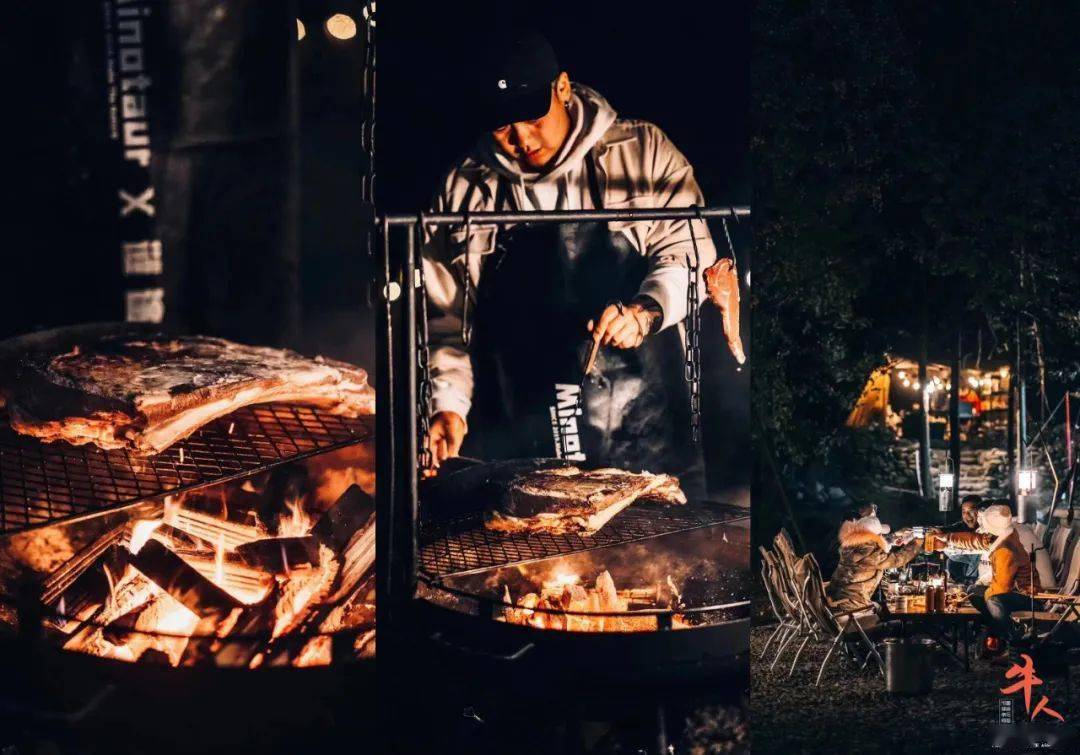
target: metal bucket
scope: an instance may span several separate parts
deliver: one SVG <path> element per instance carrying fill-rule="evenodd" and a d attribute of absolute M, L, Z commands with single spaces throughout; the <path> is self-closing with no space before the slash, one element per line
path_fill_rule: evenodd
<path fill-rule="evenodd" d="M 933 641 L 928 639 L 913 639 L 892 638 L 885 640 L 886 691 L 890 693 L 901 695 L 921 695 L 929 693 L 932 689 L 934 676 L 933 653 Z"/>

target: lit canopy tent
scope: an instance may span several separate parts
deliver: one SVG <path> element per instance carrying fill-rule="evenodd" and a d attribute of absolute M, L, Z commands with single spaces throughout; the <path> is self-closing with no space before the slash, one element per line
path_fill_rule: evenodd
<path fill-rule="evenodd" d="M 901 436 L 909 434 L 905 419 L 917 412 L 925 395 L 930 411 L 932 428 L 937 425 L 935 436 L 943 438 L 947 423 L 949 395 L 952 385 L 952 371 L 947 364 L 931 363 L 927 364 L 927 385 L 923 386 L 918 379 L 918 362 L 904 357 L 890 357 L 885 364 L 871 374 L 845 424 L 852 427 L 865 427 L 877 422 L 888 426 Z M 997 427 L 1006 421 L 1011 373 L 1008 365 L 993 364 L 960 370 L 960 384 L 961 421 L 979 418 L 984 426 Z"/>

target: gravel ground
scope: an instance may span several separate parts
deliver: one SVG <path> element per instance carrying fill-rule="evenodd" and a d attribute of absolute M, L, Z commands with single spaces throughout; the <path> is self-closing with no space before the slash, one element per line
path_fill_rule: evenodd
<path fill-rule="evenodd" d="M 792 677 L 786 678 L 794 652 L 789 648 L 773 673 L 768 669 L 774 654 L 771 646 L 766 662 L 758 658 L 775 626 L 759 625 L 752 630 L 751 723 L 752 751 L 757 755 L 769 753 L 992 753 L 990 733 L 996 718 L 1005 669 L 974 659 L 970 673 L 940 658 L 932 692 L 920 698 L 893 698 L 885 692 L 883 679 L 873 669 L 861 672 L 845 658 L 831 660 L 819 687 L 814 686 L 815 675 L 828 647 L 823 643 L 808 643 Z M 1042 691 L 1050 697 L 1051 705 L 1071 723 L 1066 686 L 1063 679 L 1047 679 Z M 1080 680 L 1074 671 L 1072 682 L 1073 699 L 1080 701 Z M 1016 696 L 1019 712 L 1023 711 L 1022 697 Z"/>

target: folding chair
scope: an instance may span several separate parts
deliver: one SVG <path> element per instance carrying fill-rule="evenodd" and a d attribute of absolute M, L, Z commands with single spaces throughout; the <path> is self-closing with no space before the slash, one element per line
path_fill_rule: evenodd
<path fill-rule="evenodd" d="M 778 637 L 785 640 L 790 632 L 798 632 L 800 623 L 797 617 L 793 615 L 788 604 L 787 596 L 783 594 L 783 587 L 779 584 L 780 577 L 777 573 L 774 562 L 775 556 L 760 545 L 759 550 L 762 556 L 762 565 L 761 570 L 763 583 L 765 587 L 771 610 L 777 621 L 777 627 L 772 634 L 761 651 L 760 659 L 764 659 L 770 646 Z"/>
<path fill-rule="evenodd" d="M 803 558 L 806 574 L 803 592 L 803 601 L 808 613 L 815 621 L 820 631 L 832 641 L 819 669 L 815 686 L 819 686 L 825 669 L 840 642 L 860 642 L 868 650 L 861 667 L 865 668 L 871 657 L 875 659 L 880 672 L 884 677 L 884 662 L 875 645 L 858 619 L 866 617 L 866 612 L 873 608 L 871 604 L 844 611 L 835 611 L 830 608 L 825 593 L 820 567 L 812 554 L 806 554 Z"/>
<path fill-rule="evenodd" d="M 1049 549 L 1052 565 L 1056 572 L 1059 570 L 1064 557 L 1065 549 L 1072 535 L 1072 531 L 1070 527 L 1064 526 L 1058 524 L 1052 528 L 1052 533 L 1050 537 Z"/>
<path fill-rule="evenodd" d="M 1080 538 L 1073 537 L 1066 540 L 1067 544 L 1059 564 L 1052 564 L 1055 568 L 1055 578 L 1057 585 L 1062 586 L 1062 593 L 1069 585 L 1068 577 L 1073 568 L 1074 564 L 1079 560 L 1077 555 L 1080 550 Z M 1067 530 L 1070 528 L 1062 528 Z"/>
<path fill-rule="evenodd" d="M 799 597 L 798 590 L 782 561 L 776 554 L 762 549 L 763 558 L 768 565 L 772 588 L 787 618 L 786 629 L 778 644 L 776 654 L 770 667 L 771 671 L 780 659 L 784 651 L 793 640 L 813 633 L 815 629 L 813 622 L 806 614 Z"/>

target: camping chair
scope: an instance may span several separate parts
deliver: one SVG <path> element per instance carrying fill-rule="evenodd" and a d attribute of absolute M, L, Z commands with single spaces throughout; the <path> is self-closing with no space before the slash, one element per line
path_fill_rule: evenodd
<path fill-rule="evenodd" d="M 781 646 L 777 657 L 770 668 L 774 667 L 786 646 L 799 635 L 803 640 L 793 662 L 792 670 L 806 644 L 812 639 L 821 639 L 820 630 L 817 622 L 810 615 L 803 599 L 804 588 L 807 573 L 804 560 L 797 556 L 790 539 L 785 530 L 781 530 L 774 539 L 773 560 L 774 567 L 779 575 L 784 590 L 790 601 L 792 614 L 799 623 L 799 633 L 789 634 Z"/>
<path fill-rule="evenodd" d="M 776 655 L 769 669 L 772 670 L 789 644 L 796 638 L 812 634 L 816 631 L 814 623 L 806 613 L 800 600 L 799 591 L 780 558 L 774 553 L 762 549 L 762 555 L 769 567 L 769 574 L 774 592 L 787 618 L 786 629 L 777 646 Z"/>
<path fill-rule="evenodd" d="M 818 563 L 812 554 L 806 554 L 803 558 L 806 574 L 803 592 L 803 602 L 808 613 L 815 621 L 819 630 L 832 641 L 819 669 L 815 686 L 819 686 L 825 669 L 839 644 L 843 641 L 847 650 L 856 658 L 850 647 L 850 643 L 860 643 L 868 650 L 860 668 L 865 668 L 871 657 L 876 661 L 880 673 L 884 676 L 884 662 L 875 644 L 870 638 L 859 619 L 866 618 L 865 612 L 873 607 L 869 605 L 838 612 L 830 608 L 825 594 L 824 583 Z"/>
<path fill-rule="evenodd" d="M 795 551 L 794 545 L 785 529 L 781 528 L 774 538 L 773 545 L 773 550 L 787 573 L 794 581 L 796 593 L 801 590 L 801 586 L 805 578 L 804 566 Z"/>
<path fill-rule="evenodd" d="M 1056 573 L 1060 568 L 1066 547 L 1072 535 L 1072 528 L 1058 524 L 1052 528 L 1052 533 L 1050 537 L 1049 549 L 1052 565 Z"/>
<path fill-rule="evenodd" d="M 785 587 L 781 582 L 782 578 L 775 563 L 775 556 L 760 545 L 759 550 L 762 556 L 762 578 L 772 612 L 778 623 L 777 627 L 769 638 L 761 652 L 760 658 L 764 659 L 771 644 L 779 637 L 778 647 L 785 641 L 790 633 L 799 633 L 801 623 L 798 616 L 793 611 L 793 605 L 785 591 Z"/>
<path fill-rule="evenodd" d="M 1077 552 L 1080 547 L 1080 538 L 1071 536 L 1066 539 L 1066 544 L 1065 549 L 1059 563 L 1051 562 L 1054 567 L 1054 577 L 1058 585 L 1067 586 L 1066 581 L 1072 565 L 1077 559 Z M 1071 528 L 1065 527 L 1066 532 L 1071 533 Z"/>
<path fill-rule="evenodd" d="M 1031 624 L 1033 617 L 1035 625 L 1050 628 L 1038 634 L 1039 642 L 1045 643 L 1054 637 L 1065 624 L 1080 621 L 1080 539 L 1076 539 L 1062 562 L 1065 572 L 1059 580 L 1060 590 L 1053 592 L 1041 592 L 1035 596 L 1049 605 L 1044 611 L 1019 611 L 1012 614 L 1013 619 L 1023 624 Z"/>

